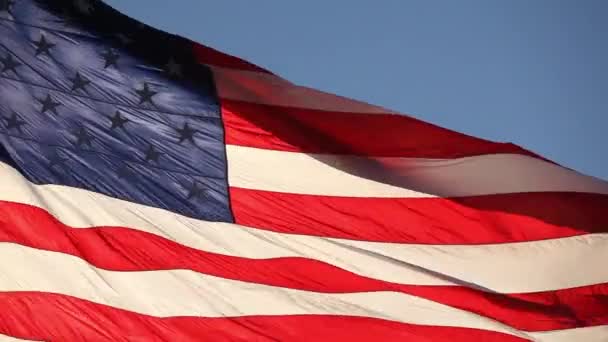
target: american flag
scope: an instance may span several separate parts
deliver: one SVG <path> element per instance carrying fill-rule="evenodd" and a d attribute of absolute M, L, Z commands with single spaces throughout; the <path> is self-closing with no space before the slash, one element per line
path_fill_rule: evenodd
<path fill-rule="evenodd" d="M 0 0 L 0 335 L 2 341 L 545 341 L 608 341 L 608 183 L 561 166 L 513 144 L 492 142 L 461 134 L 382 108 L 296 85 L 258 66 L 130 19 L 98 0 Z"/>

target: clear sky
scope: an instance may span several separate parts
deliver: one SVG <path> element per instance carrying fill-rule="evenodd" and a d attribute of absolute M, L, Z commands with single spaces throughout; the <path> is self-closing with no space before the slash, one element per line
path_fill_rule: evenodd
<path fill-rule="evenodd" d="M 493 140 L 514 142 L 567 166 L 608 180 L 608 10 L 608 0 L 294 0 L 105 0 L 111 5 L 125 13 L 155 27 L 179 34 L 248 60 L 273 71 L 294 82 L 390 108 L 454 130 Z"/>

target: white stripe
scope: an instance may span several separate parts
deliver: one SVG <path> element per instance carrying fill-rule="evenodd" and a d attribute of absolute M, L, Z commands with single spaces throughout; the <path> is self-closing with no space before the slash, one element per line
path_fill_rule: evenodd
<path fill-rule="evenodd" d="M 376 243 L 276 233 L 231 224 L 206 222 L 177 215 L 168 211 L 119 200 L 103 195 L 79 189 L 53 185 L 34 185 L 28 182 L 15 170 L 5 164 L 0 164 L 0 199 L 32 205 L 46 209 L 67 225 L 84 228 L 95 226 L 124 226 L 154 234 L 197 249 L 227 255 L 256 259 L 287 257 L 302 257 L 322 261 L 364 276 L 397 283 L 420 285 L 458 285 L 465 283 L 503 293 L 520 293 L 553 290 L 608 282 L 608 268 L 602 266 L 608 258 L 608 235 L 601 234 L 524 243 L 462 246 Z M 585 268 L 580 267 L 581 262 L 585 264 Z M 595 272 L 587 272 L 590 267 Z"/>
<path fill-rule="evenodd" d="M 218 317 L 234 317 L 254 315 L 303 315 L 307 314 L 355 316 L 376 318 L 412 324 L 443 326 L 457 326 L 497 331 L 523 336 L 515 329 L 479 315 L 406 294 L 391 292 L 352 293 L 340 294 L 324 294 L 249 283 L 210 276 L 184 270 L 136 272 L 116 272 L 95 268 L 78 258 L 60 253 L 44 251 L 13 244 L 0 243 L 0 291 L 37 291 L 67 295 L 113 307 L 158 317 L 187 316 Z"/>
<path fill-rule="evenodd" d="M 407 294 L 388 292 L 353 293 L 339 294 L 324 294 L 249 283 L 210 276 L 184 270 L 136 272 L 116 272 L 95 268 L 78 258 L 60 253 L 44 251 L 8 243 L 0 243 L 0 291 L 12 292 L 29 291 L 62 294 L 125 310 L 158 317 L 190 316 L 199 317 L 235 317 L 255 315 L 337 315 L 376 318 L 411 324 L 473 328 L 500 332 L 544 342 L 574 341 L 574 337 L 584 338 L 576 341 L 600 341 L 599 337 L 606 332 L 605 328 L 589 328 L 537 333 L 527 333 L 482 316 Z"/>
<path fill-rule="evenodd" d="M 242 188 L 300 194 L 354 197 L 451 197 L 526 192 L 558 191 L 599 193 L 608 194 L 608 182 L 578 173 L 536 158 L 515 154 L 500 154 L 451 159 L 382 158 L 296 153 L 227 145 L 229 185 Z"/>
<path fill-rule="evenodd" d="M 12 342 L 25 341 L 32 342 L 35 340 L 31 340 L 21 339 L 17 338 L 1 334 L 0 335 L 0 342 Z"/>
<path fill-rule="evenodd" d="M 608 342 L 608 326 L 603 326 L 587 327 L 583 328 L 571 329 L 543 332 L 535 332 L 530 334 L 534 339 L 534 341 L 543 342 Z"/>
<path fill-rule="evenodd" d="M 519 243 L 468 246 L 412 245 L 385 244 L 353 241 L 348 242 L 350 246 L 359 247 L 367 253 L 376 253 L 373 266 L 370 259 L 365 272 L 367 276 L 387 278 L 387 272 L 399 272 L 390 278 L 394 281 L 401 282 L 409 280 L 399 274 L 410 268 L 420 268 L 419 273 L 432 274 L 439 278 L 452 279 L 454 283 L 471 287 L 476 287 L 502 293 L 515 293 L 549 291 L 608 282 L 608 271 L 601 271 L 608 259 L 608 234 L 597 234 L 558 239 Z M 394 268 L 382 263 L 383 270 L 374 269 L 382 258 L 398 263 Z"/>
<path fill-rule="evenodd" d="M 340 112 L 346 112 L 376 114 L 380 113 L 387 114 L 396 113 L 387 109 L 306 87 L 296 85 L 276 76 L 264 73 L 231 69 L 211 66 L 220 98 L 270 105 Z"/>

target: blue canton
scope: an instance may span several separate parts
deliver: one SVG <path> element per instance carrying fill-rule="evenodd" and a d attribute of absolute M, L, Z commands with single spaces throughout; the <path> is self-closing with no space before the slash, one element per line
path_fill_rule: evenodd
<path fill-rule="evenodd" d="M 99 1 L 70 1 L 0 0 L 0 160 L 13 166 L 33 183 L 62 185 L 89 190 L 117 198 L 173 211 L 191 217 L 213 221 L 232 222 L 228 194 L 224 135 L 219 106 L 211 75 L 207 68 L 196 63 L 190 51 L 191 43 L 185 39 L 155 30 L 120 14 Z"/>

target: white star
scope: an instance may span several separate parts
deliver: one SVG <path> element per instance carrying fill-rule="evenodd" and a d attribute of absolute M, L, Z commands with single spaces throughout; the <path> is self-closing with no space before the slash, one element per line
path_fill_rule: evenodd
<path fill-rule="evenodd" d="M 165 70 L 170 76 L 177 77 L 181 77 L 182 75 L 182 68 L 181 64 L 177 63 L 172 57 L 165 66 Z"/>
<path fill-rule="evenodd" d="M 89 15 L 93 10 L 94 9 L 92 4 L 87 0 L 75 0 L 74 4 L 78 10 L 79 11 L 84 14 Z"/>

